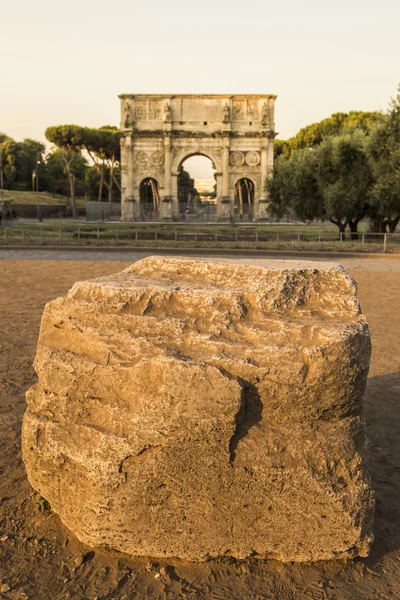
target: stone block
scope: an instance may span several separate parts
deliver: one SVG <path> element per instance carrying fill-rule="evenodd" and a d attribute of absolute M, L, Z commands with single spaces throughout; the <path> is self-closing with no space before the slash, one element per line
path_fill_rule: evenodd
<path fill-rule="evenodd" d="M 80 540 L 93 547 L 108 547 L 133 555 L 201 560 L 219 556 L 275 558 L 282 561 L 311 561 L 368 555 L 372 536 L 373 500 L 368 472 L 362 404 L 370 357 L 370 337 L 365 317 L 361 314 L 354 280 L 339 266 L 328 263 L 281 261 L 229 261 L 152 257 L 139 261 L 118 274 L 75 284 L 65 297 L 50 302 L 44 310 L 35 364 L 39 382 L 27 392 L 28 407 L 23 422 L 23 456 L 30 482 Z"/>

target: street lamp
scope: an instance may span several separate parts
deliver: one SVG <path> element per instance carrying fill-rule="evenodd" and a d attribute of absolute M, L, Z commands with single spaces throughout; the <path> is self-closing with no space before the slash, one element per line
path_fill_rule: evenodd
<path fill-rule="evenodd" d="M 0 184 L 1 200 L 4 201 L 4 191 L 3 172 L 2 153 L 2 146 L 0 143 Z"/>
<path fill-rule="evenodd" d="M 39 192 L 39 169 L 40 161 L 38 160 L 36 164 L 36 191 Z"/>

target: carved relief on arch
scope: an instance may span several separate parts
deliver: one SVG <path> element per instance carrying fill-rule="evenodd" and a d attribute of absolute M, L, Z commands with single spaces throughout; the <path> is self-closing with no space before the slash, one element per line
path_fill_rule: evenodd
<path fill-rule="evenodd" d="M 134 159 L 136 164 L 143 167 L 147 165 L 148 161 L 148 155 L 145 151 L 139 150 L 134 153 Z"/>
<path fill-rule="evenodd" d="M 155 166 L 157 167 L 161 166 L 164 162 L 164 154 L 160 151 L 153 151 L 150 157 L 150 163 Z"/>
<path fill-rule="evenodd" d="M 256 166 L 259 164 L 260 160 L 260 156 L 258 152 L 256 151 L 248 151 L 246 154 L 246 161 L 247 165 L 252 166 L 250 167 Z"/>

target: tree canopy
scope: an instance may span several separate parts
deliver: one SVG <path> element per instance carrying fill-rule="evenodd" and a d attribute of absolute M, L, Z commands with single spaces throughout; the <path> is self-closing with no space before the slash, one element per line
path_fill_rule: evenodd
<path fill-rule="evenodd" d="M 391 103 L 391 107 L 387 117 L 375 126 L 371 133 L 367 150 L 374 178 L 369 194 L 370 212 L 377 230 L 384 231 L 388 228 L 393 232 L 400 220 L 400 85 L 397 95 Z"/>
<path fill-rule="evenodd" d="M 347 227 L 356 235 L 358 224 L 364 217 L 371 217 L 373 231 L 393 231 L 400 220 L 400 89 L 397 98 L 393 100 L 387 113 L 352 111 L 348 113 L 335 113 L 329 118 L 301 129 L 296 136 L 286 141 L 275 140 L 275 162 L 273 176 L 266 183 L 271 213 L 279 217 L 291 210 L 304 220 L 327 219 L 336 224 L 341 232 Z"/>
<path fill-rule="evenodd" d="M 84 132 L 82 127 L 75 125 L 60 125 L 50 127 L 46 129 L 45 134 L 46 138 L 56 146 L 60 150 L 65 166 L 68 178 L 69 184 L 72 214 L 75 219 L 77 215 L 76 204 L 76 190 L 75 186 L 76 174 L 74 171 L 74 160 L 84 146 Z"/>
<path fill-rule="evenodd" d="M 372 126 L 382 118 L 381 113 L 377 112 L 350 111 L 349 113 L 335 113 L 319 122 L 311 124 L 303 128 L 293 137 L 286 141 L 286 147 L 290 147 L 290 152 L 298 149 L 311 148 L 320 145 L 325 138 L 339 135 L 355 129 L 361 130 L 368 132 Z"/>

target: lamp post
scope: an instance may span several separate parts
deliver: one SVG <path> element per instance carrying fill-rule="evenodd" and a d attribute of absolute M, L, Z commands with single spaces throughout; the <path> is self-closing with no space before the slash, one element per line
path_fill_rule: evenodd
<path fill-rule="evenodd" d="M 39 192 L 39 169 L 40 161 L 38 160 L 36 164 L 36 191 Z"/>
<path fill-rule="evenodd" d="M 4 201 L 4 191 L 3 172 L 2 153 L 2 146 L 0 143 L 0 184 L 1 200 Z"/>

